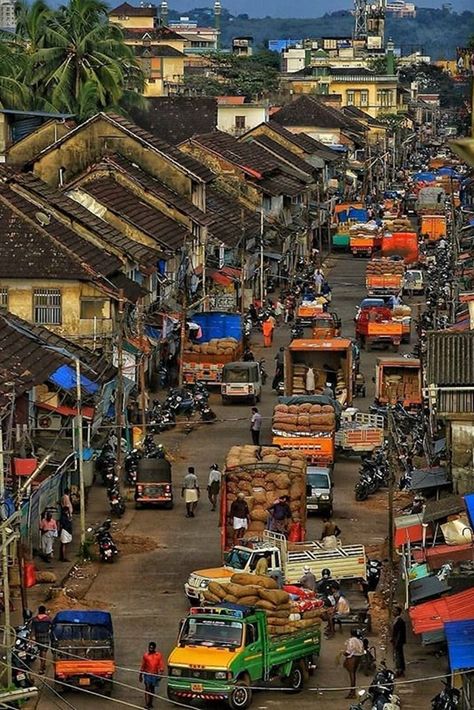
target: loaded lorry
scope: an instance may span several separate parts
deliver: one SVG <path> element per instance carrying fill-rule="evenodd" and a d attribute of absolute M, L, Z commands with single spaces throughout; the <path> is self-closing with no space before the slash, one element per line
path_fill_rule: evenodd
<path fill-rule="evenodd" d="M 300 395 L 291 397 L 279 397 L 278 402 L 274 409 L 272 420 L 272 443 L 284 450 L 290 449 L 303 453 L 309 463 L 325 467 L 331 467 L 334 462 L 334 438 L 339 408 L 332 397 L 319 395 Z"/>
<path fill-rule="evenodd" d="M 415 358 L 391 357 L 377 357 L 376 366 L 376 383 L 375 400 L 377 404 L 382 405 L 401 403 L 407 408 L 411 409 L 420 407 L 422 403 L 422 393 L 421 364 L 419 359 Z"/>
<path fill-rule="evenodd" d="M 223 701 L 232 710 L 246 710 L 252 703 L 252 687 L 260 687 L 276 680 L 296 694 L 300 692 L 315 666 L 321 647 L 321 633 L 319 624 L 312 623 L 306 627 L 292 629 L 283 635 L 271 635 L 265 611 L 254 607 L 222 602 L 218 605 L 190 609 L 188 616 L 180 624 L 177 642 L 168 659 L 168 679 L 167 688 L 168 698 L 173 702 L 188 704 L 193 701 Z"/>
<path fill-rule="evenodd" d="M 198 336 L 186 339 L 183 357 L 183 376 L 185 382 L 201 381 L 207 384 L 219 386 L 222 380 L 222 372 L 225 364 L 239 360 L 242 352 L 242 333 L 241 316 L 237 314 L 214 312 L 207 312 L 193 315 L 191 320 L 194 325 L 199 327 Z"/>
<path fill-rule="evenodd" d="M 360 343 L 361 348 L 370 351 L 374 345 L 384 347 L 392 347 L 394 351 L 398 351 L 403 335 L 403 324 L 401 320 L 394 320 L 392 316 L 392 310 L 386 307 L 374 307 L 376 308 L 362 309 L 359 313 L 355 322 L 355 334 L 357 339 Z"/>
<path fill-rule="evenodd" d="M 403 285 L 403 280 L 405 268 L 403 262 L 387 258 L 373 259 L 367 264 L 366 273 L 366 287 L 369 295 L 382 294 L 397 294 L 401 292 Z"/>
<path fill-rule="evenodd" d="M 309 339 L 294 339 L 285 350 L 285 396 L 306 394 L 306 378 L 309 367 L 313 370 L 315 381 L 315 393 L 320 395 L 328 382 L 342 405 L 351 404 L 353 395 L 353 345 L 350 339 L 339 337 L 313 340 Z"/>
<path fill-rule="evenodd" d="M 420 233 L 424 239 L 426 234 L 430 243 L 436 242 L 445 237 L 447 232 L 446 225 L 446 219 L 445 215 L 437 214 L 435 215 L 425 215 L 421 216 Z"/>
<path fill-rule="evenodd" d="M 253 573 L 258 562 L 263 557 L 267 555 L 269 574 L 281 575 L 286 584 L 296 584 L 304 574 L 303 569 L 308 565 L 317 579 L 321 578 L 323 569 L 329 568 L 335 580 L 365 580 L 367 575 L 365 546 L 359 544 L 339 545 L 333 548 L 325 547 L 324 542 L 314 541 L 291 543 L 282 534 L 268 531 L 264 531 L 258 540 L 250 540 L 237 544 L 224 554 L 224 564 L 219 567 L 193 571 L 183 587 L 190 604 L 198 604 L 204 599 L 204 593 L 211 582 L 227 583 L 236 572 Z"/>
<path fill-rule="evenodd" d="M 419 259 L 419 251 L 418 236 L 416 232 L 407 230 L 402 232 L 385 233 L 381 242 L 381 255 L 388 258 L 399 257 L 405 265 L 409 265 L 416 264 Z"/>

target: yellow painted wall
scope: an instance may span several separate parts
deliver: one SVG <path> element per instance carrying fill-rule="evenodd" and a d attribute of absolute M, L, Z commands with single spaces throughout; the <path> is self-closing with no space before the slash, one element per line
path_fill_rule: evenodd
<path fill-rule="evenodd" d="M 27 321 L 33 322 L 33 290 L 39 288 L 56 288 L 61 290 L 62 302 L 62 323 L 58 326 L 47 326 L 53 331 L 61 335 L 74 337 L 81 336 L 87 337 L 94 334 L 94 319 L 80 319 L 80 299 L 86 297 L 107 298 L 102 292 L 93 285 L 84 282 L 57 280 L 21 279 L 2 279 L 0 281 L 0 288 L 8 288 L 8 310 Z M 104 333 L 112 333 L 112 308 L 109 300 L 103 313 L 103 320 L 97 320 L 97 331 Z"/>
<path fill-rule="evenodd" d="M 34 157 L 42 150 L 64 136 L 72 129 L 72 125 L 68 125 L 62 121 L 52 121 L 46 123 L 39 127 L 32 133 L 21 140 L 11 145 L 8 149 L 6 160 L 6 164 L 17 165 L 23 165 Z"/>
<path fill-rule="evenodd" d="M 38 157 L 33 166 L 34 173 L 45 182 L 56 187 L 59 183 L 59 167 L 65 167 L 65 182 L 72 180 L 109 151 L 117 151 L 134 162 L 153 175 L 157 177 L 179 194 L 191 196 L 191 179 L 166 159 L 127 134 L 118 126 L 114 126 L 104 119 L 100 118 L 71 135 L 60 145 L 48 152 Z"/>
<path fill-rule="evenodd" d="M 124 29 L 154 29 L 154 17 L 145 17 L 141 16 L 137 17 L 128 17 L 113 15 L 109 15 L 110 22 L 119 25 Z"/>
<path fill-rule="evenodd" d="M 375 118 L 381 112 L 393 112 L 397 111 L 397 81 L 389 82 L 363 81 L 345 81 L 342 79 L 331 79 L 329 90 L 329 94 L 340 94 L 342 97 L 342 106 L 347 106 L 347 91 L 352 91 L 357 92 L 364 91 L 368 91 L 368 105 L 363 105 L 357 102 L 353 104 Z M 389 106 L 382 106 L 376 93 L 380 90 L 392 90 L 392 104 Z"/>

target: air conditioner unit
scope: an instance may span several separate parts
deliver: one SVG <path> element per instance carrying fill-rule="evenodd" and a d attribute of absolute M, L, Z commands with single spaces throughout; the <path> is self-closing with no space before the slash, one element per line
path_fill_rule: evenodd
<path fill-rule="evenodd" d="M 42 430 L 59 431 L 62 427 L 62 418 L 60 414 L 54 413 L 49 413 L 47 414 L 42 414 L 38 415 L 37 420 L 37 427 Z"/>

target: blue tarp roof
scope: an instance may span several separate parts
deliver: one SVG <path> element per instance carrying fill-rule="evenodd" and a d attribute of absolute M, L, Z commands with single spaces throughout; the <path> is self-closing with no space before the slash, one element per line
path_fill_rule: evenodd
<path fill-rule="evenodd" d="M 354 220 L 358 222 L 364 223 L 368 221 L 368 213 L 366 209 L 356 208 L 350 207 L 348 214 L 349 219 Z"/>
<path fill-rule="evenodd" d="M 434 182 L 436 178 L 435 174 L 430 172 L 418 172 L 420 173 L 416 173 L 412 176 L 413 180 L 417 181 L 430 182 Z"/>
<path fill-rule="evenodd" d="M 76 370 L 68 365 L 63 365 L 50 375 L 49 379 L 55 384 L 64 389 L 69 390 L 76 388 Z M 99 389 L 99 385 L 81 374 L 80 380 L 82 388 L 89 394 L 95 394 Z"/>
<path fill-rule="evenodd" d="M 445 623 L 444 627 L 447 641 L 450 666 L 452 672 L 461 670 L 474 669 L 474 619 L 468 620 L 454 621 Z"/>
<path fill-rule="evenodd" d="M 112 629 L 112 618 L 110 613 L 102 610 L 65 610 L 57 613 L 53 620 L 53 624 L 63 623 L 67 623 L 71 624 L 75 623 L 80 624 L 86 624 L 106 626 Z"/>

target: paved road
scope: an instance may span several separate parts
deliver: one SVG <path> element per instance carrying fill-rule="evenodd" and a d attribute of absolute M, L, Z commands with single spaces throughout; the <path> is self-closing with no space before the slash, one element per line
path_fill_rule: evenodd
<path fill-rule="evenodd" d="M 195 519 L 185 519 L 183 505 L 179 499 L 173 511 L 149 510 L 131 511 L 128 534 L 152 536 L 160 546 L 154 551 L 122 558 L 114 565 L 103 569 L 89 591 L 89 599 L 107 601 L 113 613 L 116 638 L 116 656 L 118 665 L 127 669 L 136 669 L 148 641 L 155 639 L 165 655 L 173 647 L 179 620 L 186 612 L 187 604 L 183 592 L 183 583 L 192 570 L 217 565 L 220 558 L 217 514 L 210 511 L 207 500 L 203 497 Z M 250 442 L 248 417 L 249 406 L 221 407 L 219 397 L 213 396 L 211 405 L 223 420 L 187 435 L 173 431 L 162 441 L 169 446 L 180 446 L 172 473 L 177 491 L 187 465 L 195 465 L 204 492 L 206 487 L 208 467 L 215 462 L 222 464 L 229 446 Z M 337 462 L 335 470 L 335 519 L 342 531 L 343 540 L 379 544 L 386 537 L 387 524 L 386 506 L 354 503 L 353 490 L 358 468 L 358 460 L 342 460 Z M 353 336 L 355 306 L 365 294 L 363 276 L 366 262 L 341 254 L 333 259 L 329 276 L 334 296 L 332 307 L 342 318 L 343 335 Z M 320 666 L 312 682 L 313 686 L 337 688 L 346 686 L 345 672 L 335 664 L 335 656 L 342 647 L 347 632 L 324 644 Z M 343 710 L 350 705 L 342 691 L 307 691 L 290 701 L 305 709 L 317 701 L 320 707 Z M 410 647 L 408 678 L 437 675 L 447 663 L 430 658 L 418 643 Z M 143 707 L 136 671 L 119 670 L 116 680 L 131 687 L 116 685 L 114 698 Z M 426 683 L 406 686 L 401 689 L 403 708 L 427 708 L 436 685 Z M 355 402 L 366 412 L 373 397 L 373 378 L 376 353 L 363 353 L 362 368 L 368 383 L 367 399 Z M 256 695 L 253 706 L 278 710 L 288 704 L 289 696 L 280 691 L 266 692 Z M 77 710 L 112 707 L 112 702 L 75 693 L 66 697 Z M 262 400 L 261 411 L 264 417 L 263 442 L 270 441 L 270 418 L 276 398 L 268 383 Z M 277 330 L 273 351 L 264 351 L 271 383 L 274 353 L 277 347 L 289 343 L 289 331 L 285 325 Z M 308 538 L 320 536 L 321 521 L 317 517 L 309 519 Z M 50 710 L 53 706 L 53 696 L 44 693 L 39 710 Z M 254 353 L 260 356 L 260 336 L 255 335 Z M 62 702 L 54 699 L 63 708 L 69 707 Z M 379 649 L 380 658 L 385 652 Z"/>

